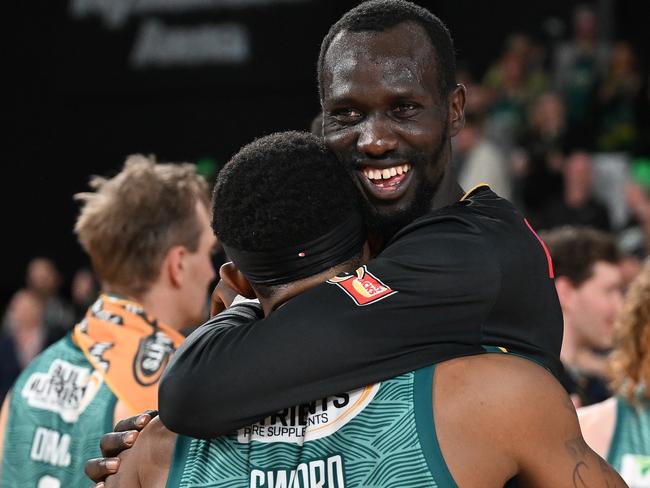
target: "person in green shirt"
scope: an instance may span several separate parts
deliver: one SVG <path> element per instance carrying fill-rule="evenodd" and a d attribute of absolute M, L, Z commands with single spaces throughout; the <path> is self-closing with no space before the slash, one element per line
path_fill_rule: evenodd
<path fill-rule="evenodd" d="M 205 318 L 208 287 L 215 275 L 210 258 L 216 241 L 210 228 L 209 201 L 206 183 L 190 164 L 158 164 L 142 156 L 131 156 L 119 174 L 109 179 L 95 178 L 90 182 L 95 191 L 78 195 L 83 204 L 75 228 L 79 241 L 89 255 L 102 286 L 102 293 L 73 331 L 47 349 L 22 372 L 4 403 L 0 420 L 0 487 L 50 488 L 86 486 L 88 481 L 83 472 L 84 461 L 99 454 L 99 439 L 117 420 L 144 410 L 157 408 L 158 380 L 170 357 L 183 340 L 180 330 L 200 323 Z"/>
<path fill-rule="evenodd" d="M 623 310 L 618 319 L 617 326 L 617 341 L 610 362 L 616 394 L 605 401 L 578 410 L 579 421 L 586 441 L 594 451 L 607 460 L 621 475 L 632 488 L 641 488 L 650 486 L 650 395 L 647 388 L 650 383 L 650 260 L 646 259 L 643 269 L 629 288 Z"/>

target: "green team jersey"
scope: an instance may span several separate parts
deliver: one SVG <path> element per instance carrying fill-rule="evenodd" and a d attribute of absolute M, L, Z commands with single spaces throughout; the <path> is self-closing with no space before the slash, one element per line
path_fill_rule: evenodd
<path fill-rule="evenodd" d="M 631 488 L 650 488 L 650 404 L 648 400 L 639 398 L 636 402 L 631 403 L 620 397 L 617 397 L 617 411 L 615 428 L 607 458 L 608 462 L 618 471 Z"/>
<path fill-rule="evenodd" d="M 413 488 L 451 488 L 456 486 L 443 459 L 437 441 L 433 419 L 432 396 L 433 365 L 371 386 L 284 410 L 228 436 L 212 440 L 193 439 L 179 435 L 167 483 L 167 487 L 274 488 L 337 488 L 354 487 L 393 488 L 399 486 Z"/>
<path fill-rule="evenodd" d="M 116 397 L 104 382 L 102 376 L 94 370 L 80 349 L 76 347 L 69 334 L 42 352 L 21 374 L 12 389 L 7 427 L 5 432 L 4 449 L 0 487 L 5 488 L 66 488 L 87 487 L 91 483 L 84 473 L 84 464 L 88 459 L 100 456 L 99 441 L 103 433 L 111 431 Z"/>

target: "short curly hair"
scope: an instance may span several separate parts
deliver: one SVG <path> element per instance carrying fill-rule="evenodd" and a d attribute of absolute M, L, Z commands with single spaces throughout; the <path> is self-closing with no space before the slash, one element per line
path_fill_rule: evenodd
<path fill-rule="evenodd" d="M 632 401 L 639 392 L 641 387 L 645 388 L 644 393 L 646 397 L 650 397 L 650 258 L 647 258 L 641 272 L 633 282 L 627 292 L 623 309 L 617 320 L 616 333 L 616 345 L 610 357 L 610 363 L 613 390 Z"/>
<path fill-rule="evenodd" d="M 260 138 L 245 146 L 226 164 L 218 176 L 214 191 L 212 224 L 214 232 L 223 243 L 244 251 L 268 251 L 303 243 L 323 235 L 341 222 L 343 216 L 360 211 L 359 195 L 349 175 L 320 138 L 307 132 L 290 131 L 273 134 Z"/>
<path fill-rule="evenodd" d="M 454 45 L 449 29 L 439 18 L 426 9 L 413 3 L 403 0 L 370 0 L 360 4 L 343 15 L 330 29 L 321 45 L 318 62 L 318 85 L 321 98 L 323 94 L 322 87 L 322 74 L 326 54 L 334 37 L 341 31 L 360 32 L 369 31 L 382 32 L 404 22 L 413 22 L 421 26 L 429 37 L 437 59 L 439 93 L 445 97 L 456 86 L 456 66 Z"/>

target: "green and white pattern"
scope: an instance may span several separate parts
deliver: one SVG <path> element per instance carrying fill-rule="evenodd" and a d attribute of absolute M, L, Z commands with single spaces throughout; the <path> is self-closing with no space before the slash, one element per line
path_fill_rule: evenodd
<path fill-rule="evenodd" d="M 79 348 L 74 345 L 68 335 L 47 349 L 28 366 L 19 377 L 13 388 L 5 437 L 0 487 L 40 488 L 83 487 L 91 485 L 84 473 L 84 465 L 88 459 L 100 456 L 99 439 L 104 433 L 112 430 L 113 414 L 116 398 L 104 382 L 101 375 L 95 372 Z"/>
<path fill-rule="evenodd" d="M 432 366 L 368 387 L 283 411 L 232 435 L 210 441 L 179 437 L 167 487 L 275 488 L 384 488 L 402 486 L 413 488 L 451 488 L 455 486 L 440 453 L 435 436 L 432 408 Z"/>

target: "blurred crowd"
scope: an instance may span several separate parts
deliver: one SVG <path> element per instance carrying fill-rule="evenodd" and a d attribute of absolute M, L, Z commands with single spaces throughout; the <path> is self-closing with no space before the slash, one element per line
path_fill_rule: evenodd
<path fill-rule="evenodd" d="M 83 318 L 87 309 L 97 297 L 98 284 L 91 270 L 84 268 L 77 270 L 72 278 L 69 294 L 62 294 L 62 275 L 53 260 L 45 257 L 35 257 L 28 263 L 25 275 L 25 286 L 13 294 L 4 312 L 0 329 L 0 400 L 4 397 L 21 370 L 44 349 L 65 335 L 77 323 Z"/>
<path fill-rule="evenodd" d="M 604 42 L 598 32 L 595 12 L 584 5 L 575 11 L 573 38 L 553 46 L 536 42 L 525 34 L 514 34 L 509 37 L 500 56 L 488 69 L 480 81 L 476 80 L 469 66 L 459 66 L 458 79 L 467 86 L 466 128 L 454 139 L 454 166 L 463 187 L 470 188 L 479 182 L 487 182 L 500 195 L 513 201 L 523 210 L 534 227 L 541 230 L 567 225 L 588 226 L 614 234 L 626 255 L 642 258 L 646 254 L 650 225 L 650 154 L 649 119 L 650 93 L 647 67 L 643 68 L 634 47 L 627 41 Z"/>
<path fill-rule="evenodd" d="M 615 343 L 615 323 L 621 311 L 625 291 L 641 271 L 650 246 L 650 145 L 649 128 L 650 82 L 647 68 L 639 61 L 635 47 L 626 41 L 606 42 L 598 35 L 595 11 L 583 6 L 575 11 L 573 37 L 555 46 L 544 45 L 523 34 L 513 34 L 506 42 L 502 52 L 482 76 L 477 76 L 468 65 L 459 64 L 458 81 L 467 87 L 466 126 L 453 141 L 453 168 L 465 190 L 485 181 L 500 195 L 518 204 L 534 227 L 542 232 L 557 263 L 556 281 L 565 319 L 565 337 L 562 358 L 566 368 L 565 386 L 579 407 L 600 401 L 610 396 L 608 355 Z M 27 264 L 24 287 L 14 293 L 3 314 L 0 332 L 0 403 L 20 371 L 43 349 L 66 334 L 80 320 L 98 295 L 98 283 L 89 269 L 75 271 L 68 293 L 62 292 L 62 275 L 53 259 L 37 256 Z"/>
<path fill-rule="evenodd" d="M 454 140 L 453 163 L 461 185 L 467 189 L 487 181 L 496 192 L 517 204 L 544 239 L 554 260 L 556 285 L 563 313 L 565 327 L 561 357 L 566 370 L 562 382 L 578 408 L 604 401 L 624 385 L 644 383 L 648 372 L 645 336 L 650 325 L 643 300 L 650 303 L 647 289 L 632 312 L 623 311 L 626 292 L 635 279 L 646 283 L 650 269 L 644 262 L 650 248 L 650 78 L 633 45 L 626 41 L 606 42 L 597 30 L 596 14 L 590 7 L 580 6 L 574 13 L 573 37 L 556 45 L 542 45 L 524 34 L 510 35 L 499 58 L 490 66 L 482 78 L 475 77 L 469 66 L 459 66 L 458 79 L 467 86 L 466 126 Z M 637 365 L 622 374 L 620 356 Z M 636 336 L 631 337 L 629 323 L 635 323 Z M 628 353 L 634 348 L 636 359 Z"/>

